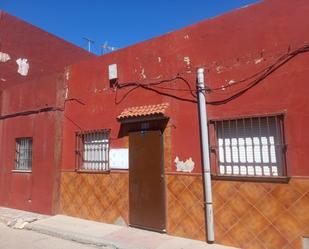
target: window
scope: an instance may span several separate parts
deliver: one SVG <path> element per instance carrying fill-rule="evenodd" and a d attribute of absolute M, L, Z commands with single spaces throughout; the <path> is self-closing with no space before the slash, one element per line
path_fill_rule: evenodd
<path fill-rule="evenodd" d="M 109 140 L 110 130 L 99 130 L 95 131 L 91 131 L 78 133 L 76 135 L 76 165 L 77 169 L 81 170 L 90 171 L 104 171 L 109 170 Z"/>
<path fill-rule="evenodd" d="M 16 141 L 16 149 L 15 170 L 26 171 L 31 171 L 32 169 L 32 138 L 17 138 Z"/>
<path fill-rule="evenodd" d="M 267 116 L 265 117 L 259 117 L 236 119 L 232 120 L 216 121 L 214 122 L 216 132 L 218 165 L 217 172 L 218 175 L 242 176 L 249 176 L 272 177 L 283 176 L 286 174 L 285 169 L 284 150 L 283 127 L 283 116 Z"/>

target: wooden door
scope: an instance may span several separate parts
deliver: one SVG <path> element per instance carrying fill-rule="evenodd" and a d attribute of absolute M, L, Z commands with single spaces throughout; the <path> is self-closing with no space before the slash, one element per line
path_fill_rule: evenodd
<path fill-rule="evenodd" d="M 149 131 L 131 132 L 129 135 L 129 221 L 131 226 L 157 231 L 161 232 L 165 232 L 165 190 L 163 166 L 163 136 L 159 130 Z"/>

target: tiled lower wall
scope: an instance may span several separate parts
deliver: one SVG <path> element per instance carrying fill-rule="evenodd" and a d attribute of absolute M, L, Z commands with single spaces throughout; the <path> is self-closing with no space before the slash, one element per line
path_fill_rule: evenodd
<path fill-rule="evenodd" d="M 255 248 L 272 249 L 302 249 L 302 236 L 309 236 L 309 178 L 292 178 L 288 184 L 280 183 L 266 183 L 231 181 L 213 181 L 214 214 L 216 243 L 234 246 L 247 249 Z M 83 174 L 72 172 L 63 172 L 61 176 L 60 213 L 88 219 L 110 223 L 114 223 L 121 217 L 128 224 L 128 174 L 124 173 L 96 174 Z M 166 174 L 167 196 L 167 230 L 169 234 L 201 240 L 205 240 L 205 222 L 204 215 L 202 179 L 201 175 Z"/>
<path fill-rule="evenodd" d="M 288 184 L 280 183 L 265 183 L 230 181 L 213 181 L 214 213 L 216 243 L 234 246 L 242 248 L 293 249 L 298 249 L 302 248 L 302 237 L 309 234 L 309 178 L 292 178 Z M 170 175 L 167 177 L 168 187 L 168 229 L 171 234 L 198 239 L 205 239 L 204 224 L 204 217 L 202 205 L 202 181 L 201 176 Z"/>
<path fill-rule="evenodd" d="M 128 173 L 122 173 L 98 174 L 93 174 L 70 172 L 62 172 L 61 177 L 60 200 L 60 213 L 62 214 L 109 223 L 114 223 L 120 220 L 124 221 L 128 224 Z"/>
<path fill-rule="evenodd" d="M 202 177 L 199 175 L 195 176 L 183 175 L 176 175 L 172 174 L 166 176 L 167 192 L 167 229 L 168 233 L 174 235 L 183 237 L 187 237 L 193 239 L 205 240 L 205 224 L 203 202 L 203 192 Z"/>
<path fill-rule="evenodd" d="M 216 228 L 217 240 L 224 244 L 228 244 L 245 248 L 268 248 L 270 249 L 287 248 L 295 249 L 302 248 L 302 236 L 309 234 L 309 179 L 293 178 L 288 184 L 278 183 L 262 183 L 215 181 L 213 190 L 214 194 Z"/>

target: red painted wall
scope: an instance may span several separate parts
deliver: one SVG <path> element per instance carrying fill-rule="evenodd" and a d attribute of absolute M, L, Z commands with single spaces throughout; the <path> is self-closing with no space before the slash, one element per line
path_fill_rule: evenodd
<path fill-rule="evenodd" d="M 5 86 L 36 79 L 38 77 L 57 72 L 62 71 L 64 67 L 73 63 L 96 56 L 79 47 L 78 47 L 51 34 L 21 20 L 5 12 L 0 9 L 0 52 L 6 53 L 10 55 L 11 59 L 5 63 L 1 63 L 1 69 L 0 88 Z M 16 60 L 19 58 L 27 58 L 30 66 L 29 73 L 27 76 L 22 76 L 17 73 L 17 68 Z"/>
<path fill-rule="evenodd" d="M 0 52 L 9 54 L 11 58 L 8 62 L 0 62 L 0 94 L 1 98 L 0 107 L 0 195 L 0 205 L 5 206 L 50 214 L 56 210 L 58 194 L 61 153 L 62 119 L 63 115 L 62 110 L 19 115 L 23 112 L 34 111 L 44 108 L 63 107 L 63 101 L 65 92 L 64 73 L 65 67 L 75 62 L 91 58 L 96 56 L 80 48 L 48 33 L 11 15 L 0 10 Z M 33 136 L 33 163 L 32 173 L 20 173 L 12 172 L 15 166 L 15 138 Z M 24 58 L 28 60 L 30 67 L 27 77 L 17 73 L 18 66 L 15 61 L 19 58 Z M 6 115 L 16 115 L 10 117 Z"/>
<path fill-rule="evenodd" d="M 179 155 L 180 161 L 191 157 L 197 163 L 194 172 L 200 172 L 200 151 L 197 108 L 196 104 L 184 102 L 141 89 L 135 90 L 119 104 L 115 104 L 115 91 L 109 87 L 107 66 L 116 62 L 118 69 L 119 83 L 134 82 L 147 83 L 165 79 L 170 79 L 179 74 L 188 80 L 194 89 L 196 68 L 201 66 L 206 68 L 206 76 L 208 87 L 217 88 L 232 80 L 238 80 L 252 75 L 275 62 L 277 58 L 291 50 L 302 46 L 309 41 L 308 22 L 309 2 L 306 0 L 295 1 L 287 0 L 270 0 L 229 13 L 130 47 L 72 66 L 70 72 L 68 98 L 79 98 L 85 105 L 72 101 L 67 103 L 65 112 L 63 146 L 63 170 L 74 169 L 74 132 L 80 129 L 112 128 L 111 147 L 124 146 L 124 141 L 117 138 L 119 127 L 116 118 L 125 107 L 155 104 L 166 102 L 171 103 L 167 113 L 170 118 L 169 125 L 173 126 L 171 139 L 172 145 L 172 159 Z M 256 86 L 238 98 L 226 104 L 217 106 L 207 105 L 209 118 L 222 118 L 271 113 L 286 112 L 285 126 L 286 130 L 285 134 L 288 145 L 287 162 L 290 175 L 309 175 L 309 168 L 304 162 L 308 161 L 309 141 L 309 133 L 306 128 L 309 124 L 309 107 L 308 96 L 309 52 L 297 56 L 285 64 Z M 219 100 L 231 95 L 227 90 L 219 93 L 206 95 L 209 101 Z M 187 88 L 183 81 L 177 80 L 161 86 L 181 88 Z M 189 92 L 163 90 L 181 97 L 191 98 Z M 130 89 L 122 89 L 117 92 L 119 99 Z"/>
<path fill-rule="evenodd" d="M 8 114 L 16 114 L 16 116 L 0 120 L 1 129 L 0 132 L 1 145 L 0 154 L 1 167 L 0 176 L 0 205 L 43 213 L 49 214 L 53 213 L 59 184 L 58 176 L 61 157 L 59 152 L 61 144 L 62 111 L 53 111 L 27 115 L 18 115 L 18 113 L 35 110 L 48 107 L 63 107 L 64 81 L 62 75 L 52 75 L 47 77 L 43 77 L 36 81 L 27 82 L 27 84 L 16 85 L 8 87 L 3 90 L 3 102 L 2 117 Z M 15 168 L 15 151 L 16 145 L 14 140 L 19 137 L 33 137 L 33 150 L 32 173 L 19 173 L 11 171 Z"/>

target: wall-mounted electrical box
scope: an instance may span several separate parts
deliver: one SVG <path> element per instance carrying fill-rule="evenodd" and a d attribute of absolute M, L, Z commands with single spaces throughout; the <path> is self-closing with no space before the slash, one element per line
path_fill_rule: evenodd
<path fill-rule="evenodd" d="M 117 71 L 117 64 L 111 64 L 111 66 L 110 64 L 108 68 L 109 76 L 109 80 L 116 80 L 118 78 Z"/>

